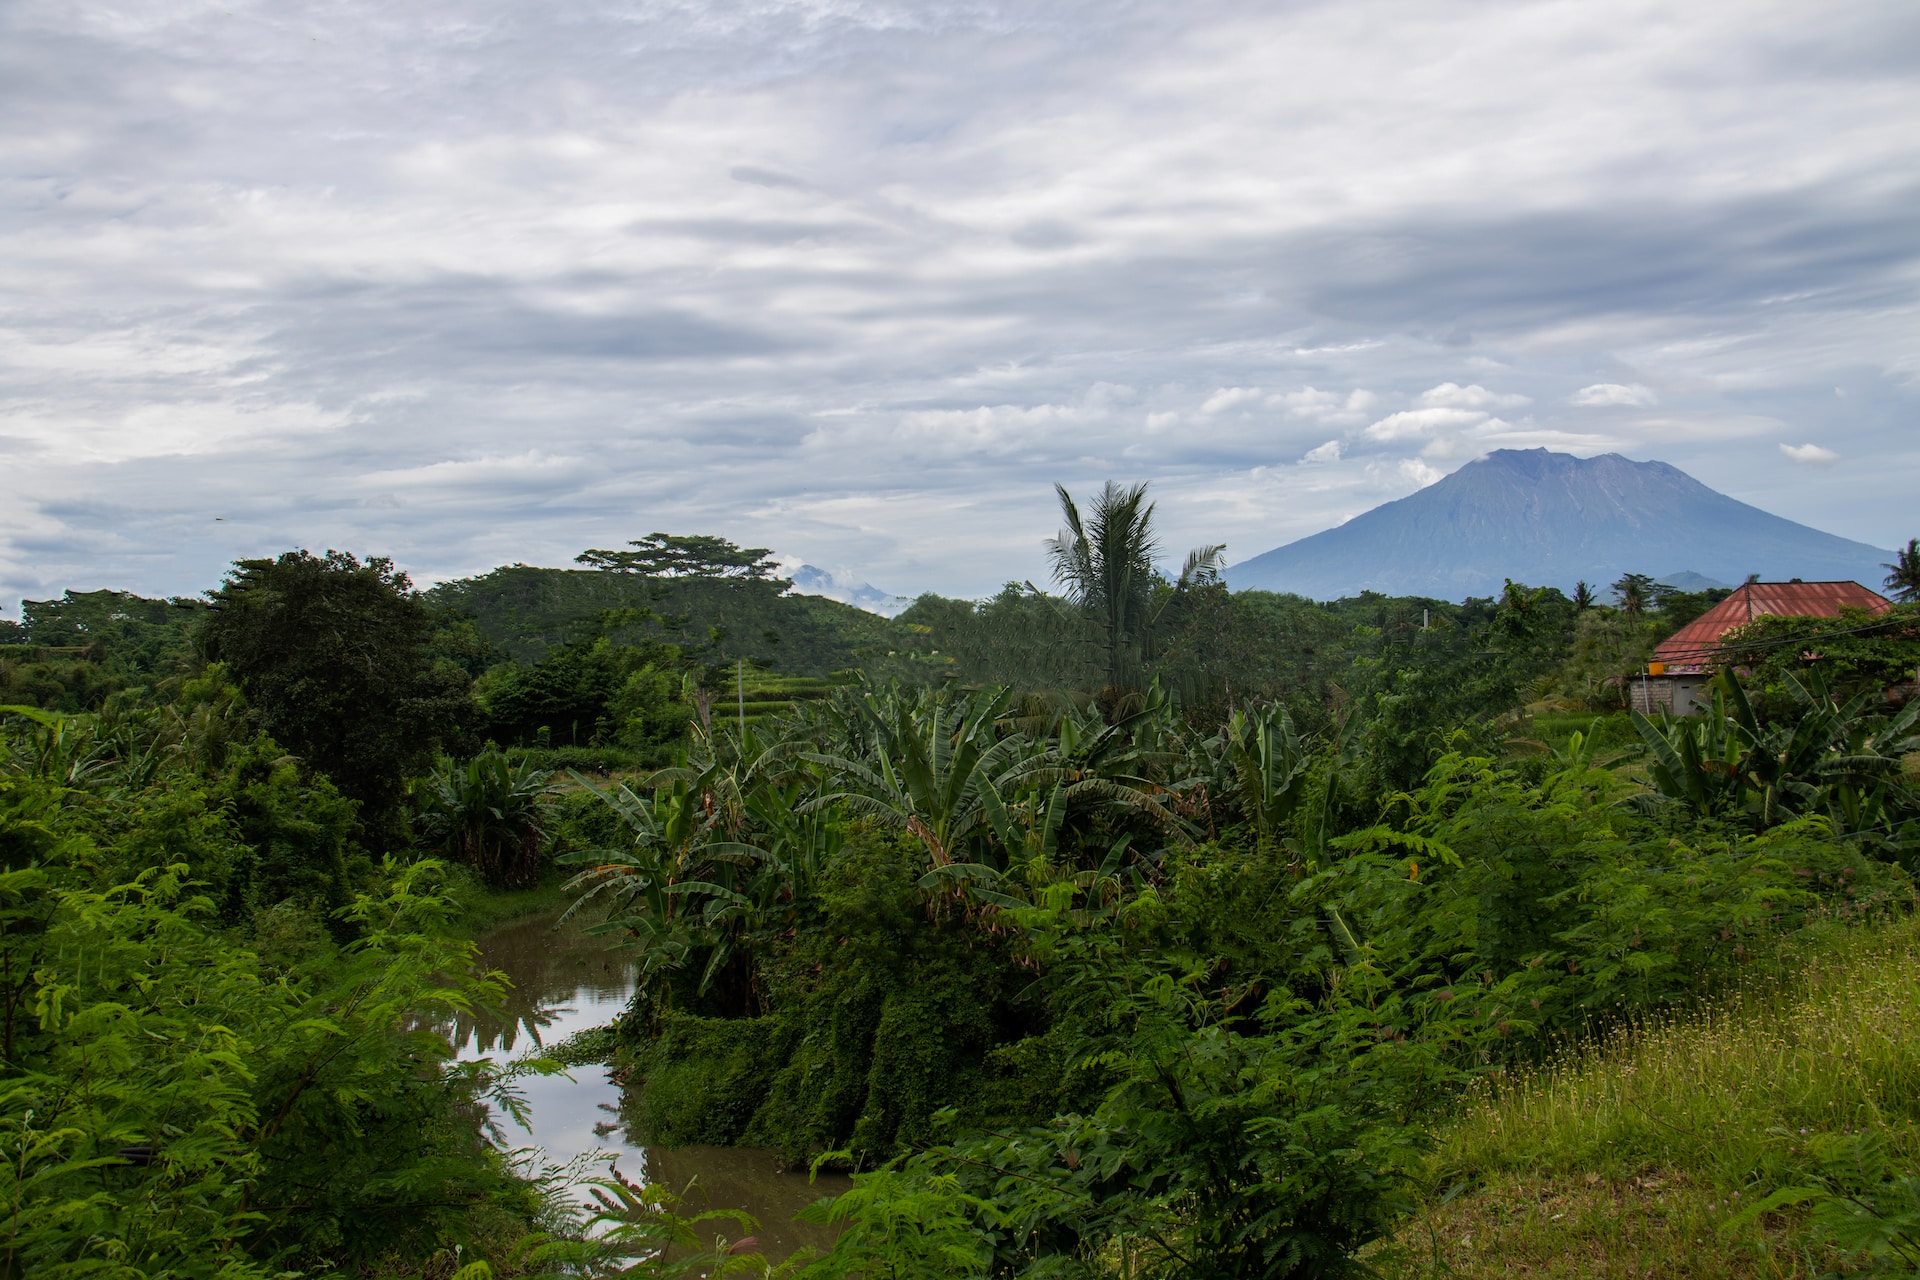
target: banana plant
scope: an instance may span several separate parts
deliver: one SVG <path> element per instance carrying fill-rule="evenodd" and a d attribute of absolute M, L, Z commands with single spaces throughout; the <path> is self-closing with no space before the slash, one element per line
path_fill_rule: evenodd
<path fill-rule="evenodd" d="M 942 867 L 965 855 L 967 842 L 990 828 L 987 796 L 1004 797 L 1048 762 L 1045 749 L 1018 733 L 1000 738 L 995 727 L 1011 701 L 1010 689 L 975 695 L 928 691 L 919 697 L 866 694 L 859 705 L 874 748 L 868 759 L 810 751 L 800 755 L 826 772 L 831 787 L 802 806 L 811 812 L 839 806 L 851 815 L 875 818 L 905 828 L 924 846 L 930 867 Z"/>
<path fill-rule="evenodd" d="M 1638 710 L 1630 712 L 1632 723 L 1651 753 L 1646 772 L 1657 791 L 1668 800 L 1684 804 L 1706 817 L 1735 808 L 1744 794 L 1746 755 L 1739 737 L 1733 730 L 1724 683 L 1716 681 L 1710 709 L 1699 717 L 1676 718 L 1664 710 L 1658 727 Z"/>
<path fill-rule="evenodd" d="M 835 814 L 804 803 L 820 781 L 797 755 L 805 740 L 777 733 L 770 739 L 752 725 L 740 734 L 727 727 L 697 734 L 685 764 L 653 773 L 645 782 L 602 789 L 576 774 L 576 781 L 611 806 L 631 835 L 627 847 L 569 855 L 568 863 L 584 867 L 568 886 L 583 893 L 574 909 L 603 906 L 608 917 L 595 931 L 625 933 L 637 946 L 643 976 L 680 969 L 704 959 L 696 991 L 703 995 L 753 951 L 750 939 L 766 930 L 793 927 L 814 900 L 819 879 L 840 849 L 844 837 Z M 744 976 L 747 992 L 754 990 L 750 965 Z"/>
<path fill-rule="evenodd" d="M 1298 809 L 1305 795 L 1312 762 L 1311 743 L 1302 741 L 1285 706 L 1269 705 L 1234 711 L 1219 735 L 1216 750 L 1228 769 L 1243 815 L 1263 839 L 1273 839 Z"/>
<path fill-rule="evenodd" d="M 1757 715 L 1738 677 L 1729 671 L 1714 677 L 1712 703 L 1703 715 L 1681 719 L 1665 713 L 1659 727 L 1636 712 L 1632 718 L 1652 754 L 1647 774 L 1661 795 L 1708 815 L 1742 810 L 1762 830 L 1810 813 L 1825 815 L 1839 834 L 1865 836 L 1898 849 L 1920 846 L 1920 800 L 1902 778 L 1902 757 L 1920 746 L 1920 705 L 1911 706 L 1890 721 L 1868 713 L 1875 700 L 1865 691 L 1843 702 L 1832 695 L 1817 670 L 1803 679 L 1789 676 L 1788 689 L 1800 707 L 1792 722 L 1766 723 Z"/>
<path fill-rule="evenodd" d="M 1110 724 L 1090 710 L 1072 709 L 1062 718 L 1051 741 L 1042 743 L 1050 759 L 1024 779 L 1027 786 L 1042 789 L 1061 786 L 1072 816 L 1103 810 L 1116 817 L 1141 819 L 1169 842 L 1189 843 L 1195 827 L 1181 812 L 1194 799 L 1205 805 L 1206 753 L 1185 730 L 1170 699 L 1156 680 L 1139 696 L 1136 708 Z"/>
<path fill-rule="evenodd" d="M 755 903 L 743 890 L 753 868 L 765 859 L 764 850 L 725 838 L 714 805 L 684 778 L 674 778 L 649 795 L 622 784 L 610 790 L 593 789 L 626 824 L 633 837 L 628 847 L 590 850 L 568 856 L 564 861 L 583 868 L 565 887 L 580 894 L 569 914 L 601 905 L 607 917 L 588 931 L 624 934 L 636 948 L 641 987 L 653 989 L 651 979 L 682 969 L 704 952 L 707 959 L 697 989 L 703 995 L 734 958 L 741 930 L 754 913 Z M 664 1001 L 664 990 L 653 990 Z"/>
<path fill-rule="evenodd" d="M 1862 837 L 1898 855 L 1920 851 L 1920 796 L 1907 782 L 1903 766 L 1906 755 L 1920 750 L 1920 703 L 1911 703 L 1891 720 L 1865 713 L 1874 700 L 1865 692 L 1840 705 L 1830 694 L 1817 668 L 1804 682 L 1789 675 L 1789 689 L 1808 711 L 1804 719 L 1825 721 L 1823 749 L 1809 764 L 1804 811 L 1823 813 L 1841 834 Z"/>
<path fill-rule="evenodd" d="M 110 745 L 82 717 L 61 715 L 31 707 L 10 705 L 0 707 L 0 716 L 19 716 L 31 726 L 16 736 L 6 766 L 12 771 L 55 784 L 80 789 L 105 780 L 117 762 Z"/>
<path fill-rule="evenodd" d="M 1283 845 L 1297 859 L 1311 868 L 1328 864 L 1333 852 L 1332 841 L 1339 835 L 1341 806 L 1347 798 L 1349 772 L 1360 756 L 1362 717 L 1350 710 L 1338 720 L 1332 741 L 1325 747 L 1323 774 L 1311 802 L 1296 806 L 1295 834 L 1284 838 Z"/>
<path fill-rule="evenodd" d="M 537 881 L 545 839 L 545 807 L 554 790 L 550 774 L 495 751 L 486 751 L 464 762 L 449 761 L 428 778 L 418 793 L 426 835 L 440 843 L 449 858 L 472 866 L 490 885 L 519 888 Z"/>

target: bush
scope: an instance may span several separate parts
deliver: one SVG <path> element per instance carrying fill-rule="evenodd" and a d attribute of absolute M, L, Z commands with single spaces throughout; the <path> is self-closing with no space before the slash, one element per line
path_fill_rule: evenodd
<path fill-rule="evenodd" d="M 271 970 L 210 927 L 214 906 L 171 868 L 98 888 L 60 886 L 61 873 L 49 867 L 0 876 L 0 898 L 11 915 L 41 902 L 45 943 L 34 979 L 41 1037 L 0 1086 L 0 1222 L 12 1274 L 79 1275 L 135 1259 L 144 1271 L 186 1276 L 263 1277 L 296 1268 L 345 1269 L 381 1260 L 419 1262 L 444 1244 L 468 1238 L 476 1215 L 498 1210 L 527 1219 L 537 1205 L 471 1123 L 475 1107 L 499 1100 L 488 1072 L 456 1066 L 432 1020 L 498 995 L 497 984 L 474 973 L 472 948 L 440 932 L 450 905 L 433 891 L 434 864 L 387 868 L 379 892 L 357 896 L 347 915 L 360 940 L 340 951 L 311 935 L 298 945 L 308 959 Z"/>

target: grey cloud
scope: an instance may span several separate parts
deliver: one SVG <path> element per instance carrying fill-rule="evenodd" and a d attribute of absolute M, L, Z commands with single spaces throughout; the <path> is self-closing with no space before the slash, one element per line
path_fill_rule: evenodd
<path fill-rule="evenodd" d="M 1504 332 L 1595 314 L 1719 316 L 1760 306 L 1767 298 L 1797 295 L 1805 308 L 1823 311 L 1877 307 L 1914 300 L 1911 286 L 1888 277 L 1891 268 L 1912 260 L 1920 243 L 1910 211 L 1920 199 L 1920 184 L 1914 184 L 1842 213 L 1803 197 L 1747 200 L 1705 210 L 1642 208 L 1506 217 L 1493 212 L 1478 220 L 1313 235 L 1294 245 L 1276 246 L 1272 270 L 1304 291 L 1314 311 L 1363 324 L 1420 326 L 1436 309 L 1471 316 L 1477 328 Z"/>
<path fill-rule="evenodd" d="M 270 341 L 299 365 L 288 373 L 289 382 L 310 384 L 317 391 L 348 386 L 363 390 L 394 378 L 454 378 L 485 383 L 534 379 L 600 385 L 606 377 L 596 366 L 616 364 L 615 383 L 646 376 L 640 371 L 661 362 L 723 360 L 770 356 L 801 347 L 803 335 L 767 331 L 745 322 L 725 323 L 668 307 L 634 308 L 618 304 L 597 314 L 538 305 L 518 290 L 484 280 L 463 280 L 408 287 L 381 286 L 315 290 L 319 294 L 269 308 L 276 321 Z"/>
<path fill-rule="evenodd" d="M 772 170 L 750 165 L 738 165 L 729 169 L 729 176 L 736 181 L 762 187 L 803 191 L 812 190 L 811 184 L 792 176 Z"/>
<path fill-rule="evenodd" d="M 1238 559 L 1403 492 L 1483 446 L 1490 421 L 1414 419 L 1434 387 L 1484 388 L 1503 435 L 1664 457 L 1737 496 L 1881 546 L 1901 541 L 1920 467 L 1911 427 L 1920 392 L 1916 141 L 1899 133 L 1920 24 L 1898 0 L 1859 0 L 1804 14 L 1740 4 L 1687 11 L 1660 41 L 1636 39 L 1637 11 L 1543 5 L 1522 25 L 1506 6 L 1180 4 L 644 1 L 552 11 L 516 2 L 180 7 L 130 0 L 113 12 L 25 0 L 0 11 L 0 429 L 17 497 L 0 511 L 0 596 L 106 582 L 172 592 L 209 584 L 229 558 L 300 543 L 393 552 L 426 576 L 545 559 L 659 526 L 723 531 L 899 589 L 983 590 L 1037 569 L 1052 479 L 1156 478 L 1174 542 L 1228 539 Z M 1425 76 L 1419 104 L 1365 71 L 1382 57 Z M 1830 470 L 1797 466 L 1773 446 L 1784 439 L 1837 452 Z M 1581 31 L 1609 34 L 1603 74 L 1578 63 Z M 1263 395 L 1203 417 L 1209 397 L 1238 386 Z M 1635 396 L 1580 398 L 1599 386 L 1657 390 L 1657 413 Z M 1470 63 L 1516 40 L 1498 76 Z M 1704 107 L 1661 115 L 1663 93 Z"/>

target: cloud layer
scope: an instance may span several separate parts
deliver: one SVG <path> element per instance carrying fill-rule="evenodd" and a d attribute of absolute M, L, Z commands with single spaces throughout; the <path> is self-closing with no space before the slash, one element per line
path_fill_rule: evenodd
<path fill-rule="evenodd" d="M 977 593 L 1039 572 L 1052 483 L 1152 478 L 1172 545 L 1224 540 L 1237 561 L 1402 495 L 1488 448 L 1538 446 L 1666 459 L 1745 501 L 1881 546 L 1906 540 L 1919 487 L 1920 205 L 1920 12 L 1903 3 L 1566 4 L 936 3 L 877 0 L 623 0 L 587 5 L 137 0 L 106 6 L 15 0 L 0 23 L 0 602 L 76 585 L 180 592 L 209 586 L 229 559 L 306 544 L 391 554 L 426 579 L 570 555 L 655 529 L 715 531 L 902 591 Z"/>

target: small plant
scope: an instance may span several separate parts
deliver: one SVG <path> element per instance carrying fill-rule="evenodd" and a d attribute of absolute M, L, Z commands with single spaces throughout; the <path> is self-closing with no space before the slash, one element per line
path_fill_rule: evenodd
<path fill-rule="evenodd" d="M 521 1239 L 512 1252 L 508 1268 L 510 1274 L 547 1278 L 620 1275 L 642 1280 L 723 1280 L 728 1277 L 755 1277 L 770 1280 L 794 1273 L 811 1258 L 806 1252 L 780 1263 L 770 1263 L 759 1250 L 756 1219 L 742 1210 L 712 1209 L 685 1216 L 679 1211 L 685 1197 L 660 1184 L 639 1184 L 621 1174 L 616 1164 L 606 1177 L 584 1183 L 598 1207 L 581 1231 L 561 1236 L 534 1234 Z M 452 1280 L 491 1280 L 492 1269 L 478 1262 L 456 1274 Z M 730 1237 L 728 1227 L 741 1233 Z"/>
<path fill-rule="evenodd" d="M 1812 1135 L 1806 1144 L 1819 1169 L 1802 1184 L 1783 1187 L 1751 1206 L 1726 1226 L 1729 1231 L 1769 1213 L 1795 1205 L 1809 1206 L 1812 1235 L 1839 1252 L 1884 1274 L 1911 1274 L 1920 1269 L 1920 1175 L 1896 1159 L 1884 1132 L 1870 1130 L 1858 1133 Z"/>

